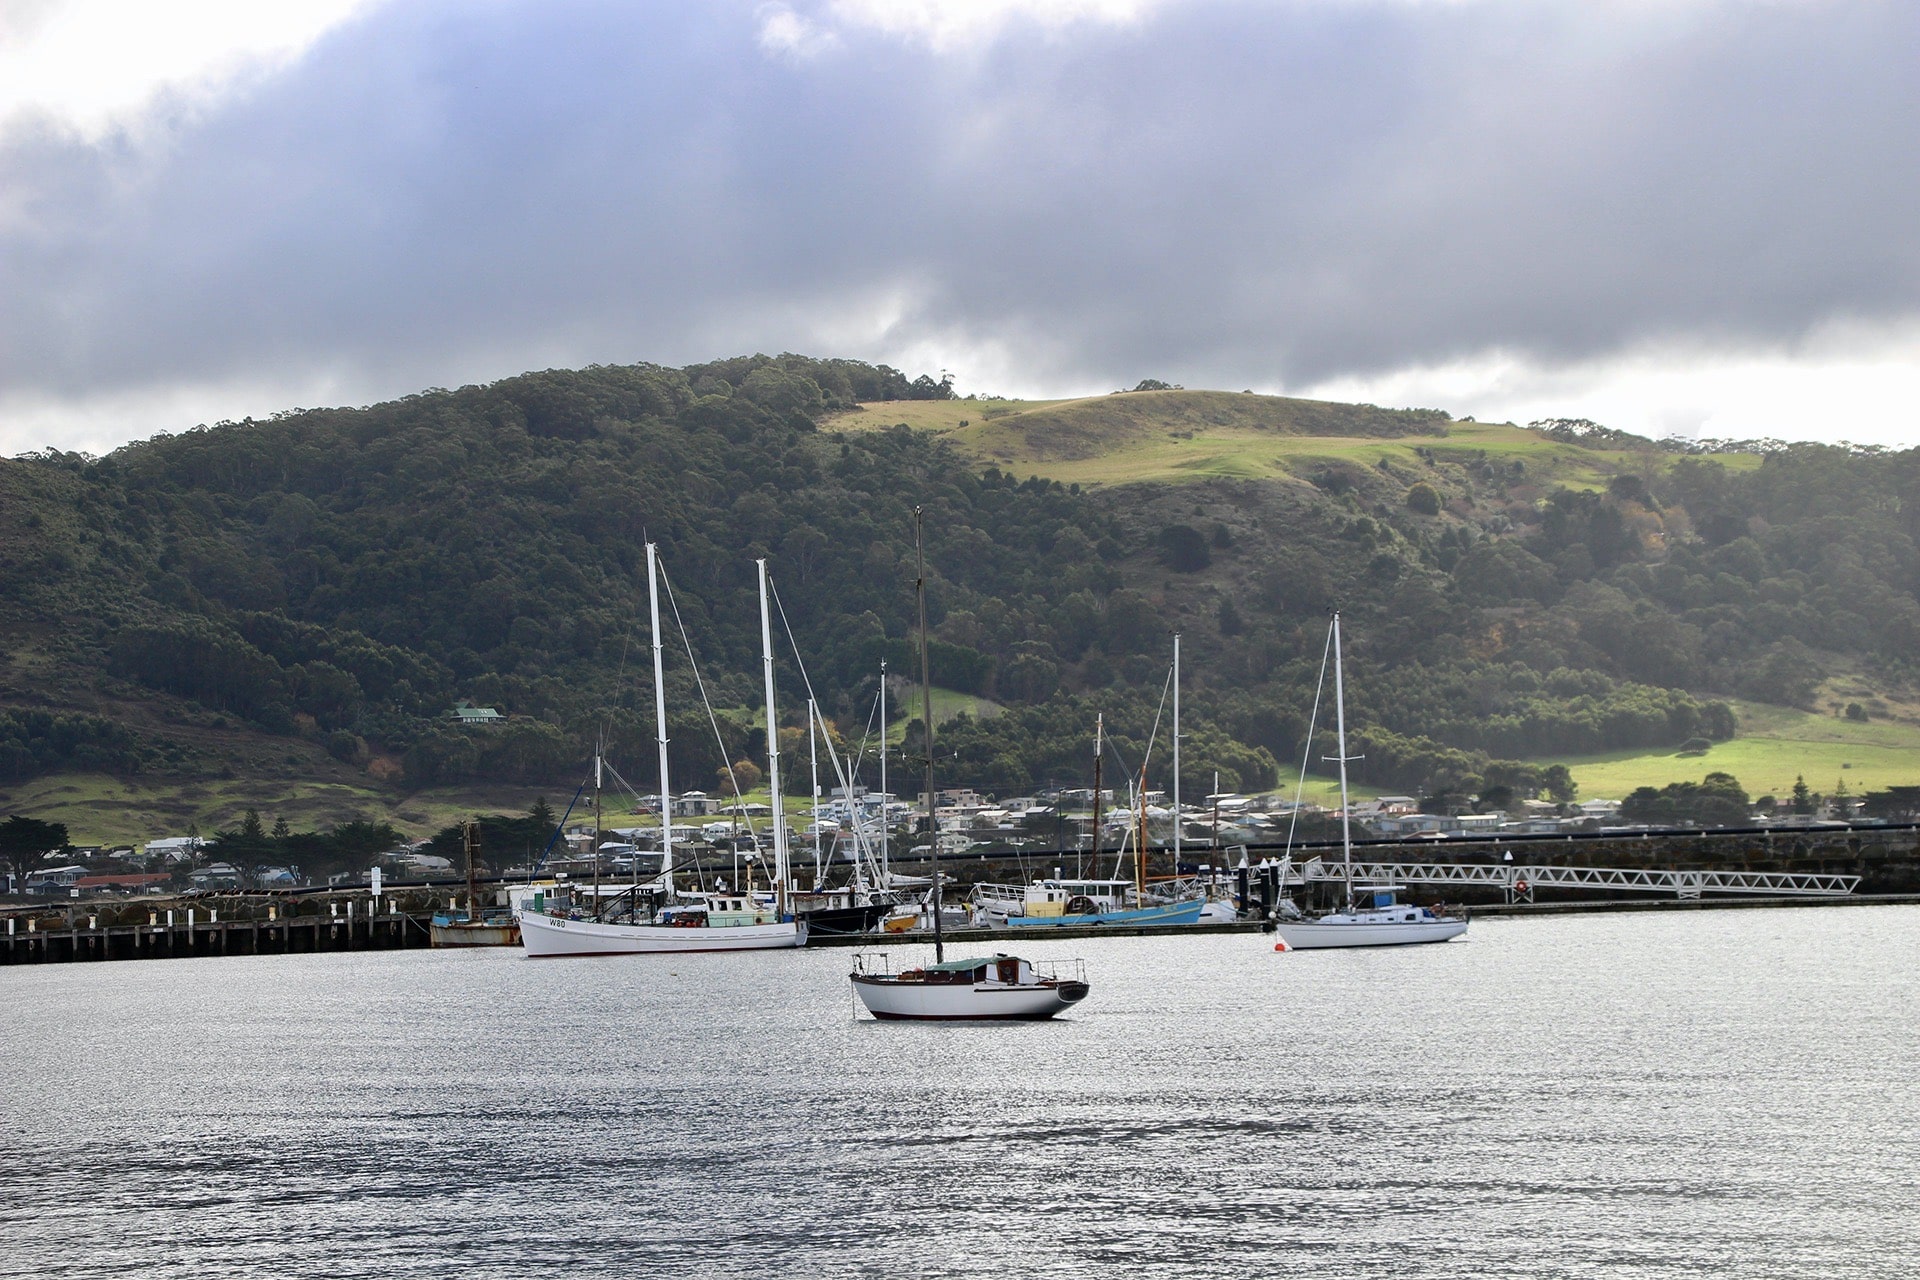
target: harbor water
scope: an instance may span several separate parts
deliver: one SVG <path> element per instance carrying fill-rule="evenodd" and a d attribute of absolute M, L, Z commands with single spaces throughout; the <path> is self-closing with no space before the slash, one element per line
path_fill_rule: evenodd
<path fill-rule="evenodd" d="M 1276 954 L 1261 935 L 1014 941 L 1029 958 L 1083 957 L 1094 994 L 1064 1018 L 1047 1024 L 930 1026 L 857 1019 L 843 950 L 530 962 L 514 951 L 379 952 L 1 969 L 0 1275 L 521 1277 L 1580 1276 L 1909 1277 L 1920 1272 L 1920 907 L 1864 907 L 1487 919 L 1453 944 L 1400 949 Z"/>

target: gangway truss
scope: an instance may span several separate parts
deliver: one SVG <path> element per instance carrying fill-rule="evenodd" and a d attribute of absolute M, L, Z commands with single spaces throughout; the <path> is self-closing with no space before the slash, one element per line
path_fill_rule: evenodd
<path fill-rule="evenodd" d="M 1790 897 L 1840 897 L 1853 895 L 1862 879 L 1860 875 L 1735 871 L 1638 869 L 1514 863 L 1435 863 L 1420 861 L 1354 861 L 1351 866 L 1355 884 L 1448 885 L 1497 889 L 1515 900 L 1530 900 L 1536 888 L 1604 889 L 1625 892 L 1670 893 L 1681 899 L 1696 899 L 1706 894 Z M 1347 873 L 1341 863 L 1315 857 L 1298 870 L 1299 879 L 1306 882 L 1342 881 Z"/>

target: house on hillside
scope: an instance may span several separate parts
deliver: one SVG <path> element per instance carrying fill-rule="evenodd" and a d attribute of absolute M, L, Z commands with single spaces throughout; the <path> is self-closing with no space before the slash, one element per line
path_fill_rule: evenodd
<path fill-rule="evenodd" d="M 144 853 L 150 858 L 159 857 L 170 863 L 192 862 L 205 842 L 198 836 L 162 837 L 148 842 L 144 846 Z"/>
<path fill-rule="evenodd" d="M 721 811 L 720 802 L 703 791 L 691 790 L 672 797 L 672 816 L 677 818 L 688 817 L 708 817 L 716 815 Z"/>
<path fill-rule="evenodd" d="M 496 708 L 476 706 L 463 699 L 455 705 L 448 714 L 448 718 L 464 727 L 489 726 L 501 723 L 506 719 Z"/>
<path fill-rule="evenodd" d="M 217 861 L 192 873 L 188 879 L 194 889 L 231 889 L 241 887 L 243 876 L 237 868 L 224 861 Z"/>

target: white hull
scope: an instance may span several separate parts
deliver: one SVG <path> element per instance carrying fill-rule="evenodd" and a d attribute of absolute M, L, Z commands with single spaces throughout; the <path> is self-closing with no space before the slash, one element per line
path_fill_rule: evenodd
<path fill-rule="evenodd" d="M 1469 925 L 1465 920 L 1441 918 L 1416 921 L 1375 922 L 1328 919 L 1309 921 L 1277 922 L 1275 931 L 1290 949 L 1309 949 L 1372 947 L 1443 942 L 1464 933 Z"/>
<path fill-rule="evenodd" d="M 1085 984 L 1072 983 L 1004 986 L 993 982 L 940 984 L 921 981 L 903 981 L 896 977 L 855 975 L 853 984 L 864 1005 L 876 1018 L 888 1020 L 1045 1020 L 1070 1007 L 1086 994 Z"/>
<path fill-rule="evenodd" d="M 520 917 L 521 940 L 529 957 L 706 952 L 794 948 L 805 944 L 807 930 L 804 922 L 708 927 L 690 927 L 621 924 L 561 918 L 527 910 Z"/>

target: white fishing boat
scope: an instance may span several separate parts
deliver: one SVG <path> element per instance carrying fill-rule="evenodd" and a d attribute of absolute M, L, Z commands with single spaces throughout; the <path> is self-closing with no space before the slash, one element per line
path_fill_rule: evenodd
<path fill-rule="evenodd" d="M 647 544 L 662 826 L 661 872 L 656 880 L 644 887 L 636 881 L 624 900 L 627 919 L 607 919 L 596 883 L 591 909 L 578 905 L 577 896 L 565 890 L 536 893 L 520 910 L 520 939 L 529 957 L 541 957 L 783 949 L 804 946 L 808 933 L 807 924 L 787 910 L 787 835 L 781 805 L 765 560 L 759 562 L 773 825 L 775 898 L 771 905 L 759 903 L 747 894 L 711 894 L 677 903 L 673 880 L 673 840 L 655 544 Z M 595 787 L 598 794 L 601 759 L 595 754 Z"/>
<path fill-rule="evenodd" d="M 718 894 L 662 908 L 651 923 L 639 924 L 598 920 L 587 914 L 536 897 L 534 906 L 520 915 L 521 941 L 530 957 L 542 957 L 755 950 L 803 947 L 808 932 L 804 921 L 781 920 L 776 913 L 744 896 Z"/>
<path fill-rule="evenodd" d="M 1273 926 L 1285 949 L 1317 949 L 1371 947 L 1443 942 L 1464 933 L 1469 925 L 1465 919 L 1442 915 L 1427 908 L 1398 903 L 1394 886 L 1366 886 L 1364 898 L 1356 893 L 1353 877 L 1347 770 L 1348 759 L 1344 719 L 1344 694 L 1339 613 L 1333 615 L 1330 641 L 1335 679 L 1337 741 L 1343 854 L 1345 870 L 1343 908 L 1315 917 L 1276 920 Z"/>
<path fill-rule="evenodd" d="M 1090 989 L 1079 961 L 1064 962 L 1058 967 L 1039 967 L 1018 957 L 1001 953 L 985 958 L 947 960 L 944 954 L 944 930 L 937 840 L 927 849 L 932 867 L 928 908 L 933 932 L 935 963 L 894 972 L 884 956 L 856 956 L 850 977 L 855 993 L 874 1018 L 885 1020 L 974 1021 L 1030 1021 L 1050 1018 L 1088 996 Z M 918 567 L 917 596 L 920 669 L 927 754 L 924 792 L 928 833 L 937 831 L 933 769 L 933 718 L 926 624 L 926 584 L 920 508 L 915 508 L 915 532 Z"/>

